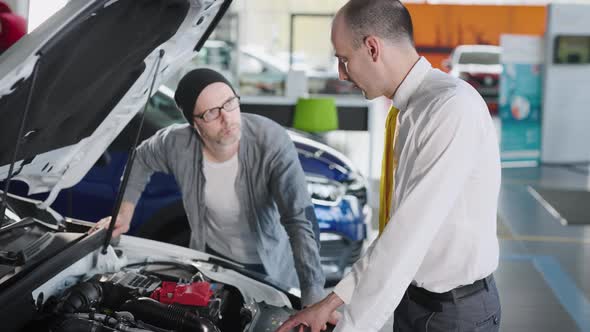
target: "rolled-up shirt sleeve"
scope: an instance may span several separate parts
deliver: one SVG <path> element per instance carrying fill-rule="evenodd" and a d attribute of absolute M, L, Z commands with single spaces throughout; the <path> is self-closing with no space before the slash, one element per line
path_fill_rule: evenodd
<path fill-rule="evenodd" d="M 335 287 L 335 292 L 346 304 L 343 317 L 335 331 L 378 331 L 390 317 L 419 269 L 426 254 L 442 223 L 449 214 L 459 196 L 474 166 L 482 135 L 480 119 L 465 100 L 451 95 L 440 107 L 420 134 L 416 160 L 411 170 L 403 170 L 410 173 L 408 185 L 384 231 L 367 252 L 354 266 L 351 272 Z"/>

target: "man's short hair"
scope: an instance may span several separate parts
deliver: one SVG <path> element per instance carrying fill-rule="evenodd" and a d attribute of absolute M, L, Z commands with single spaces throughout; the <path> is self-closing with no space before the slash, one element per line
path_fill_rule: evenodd
<path fill-rule="evenodd" d="M 344 19 L 353 35 L 353 47 L 357 48 L 361 46 L 365 37 L 372 35 L 394 42 L 403 40 L 407 40 L 413 45 L 414 43 L 411 17 L 406 7 L 398 0 L 350 0 L 343 9 Z"/>

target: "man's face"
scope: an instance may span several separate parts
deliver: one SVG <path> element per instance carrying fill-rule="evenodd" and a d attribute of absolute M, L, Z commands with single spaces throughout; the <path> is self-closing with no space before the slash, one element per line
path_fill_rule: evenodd
<path fill-rule="evenodd" d="M 332 25 L 331 35 L 331 39 L 338 62 L 339 79 L 349 81 L 356 85 L 367 99 L 372 99 L 380 96 L 374 85 L 374 78 L 371 73 L 374 68 L 371 63 L 371 59 L 365 44 L 355 49 L 353 45 L 353 36 L 345 21 L 343 14 L 339 13 L 335 18 Z"/>
<path fill-rule="evenodd" d="M 193 125 L 198 131 L 203 140 L 213 146 L 217 146 L 222 147 L 231 145 L 239 141 L 241 134 L 241 120 L 239 104 L 237 97 L 229 86 L 224 83 L 216 82 L 208 86 L 202 91 L 197 100 L 193 113 Z M 219 116 L 210 121 L 210 114 L 215 114 L 219 111 Z"/>

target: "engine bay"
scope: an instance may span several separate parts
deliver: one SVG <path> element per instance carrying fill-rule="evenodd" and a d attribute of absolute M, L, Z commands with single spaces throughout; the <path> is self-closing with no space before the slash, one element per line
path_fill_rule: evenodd
<path fill-rule="evenodd" d="M 124 331 L 138 332 L 207 331 L 273 331 L 301 306 L 298 295 L 274 280 L 245 269 L 240 265 L 202 252 L 165 243 L 124 235 L 101 251 L 106 231 L 89 232 L 92 223 L 67 218 L 63 224 L 56 224 L 47 216 L 42 216 L 45 222 L 33 217 L 20 218 L 19 215 L 37 216 L 35 202 L 13 198 L 7 210 L 5 224 L 0 233 L 0 305 L 0 318 L 4 323 L 2 331 L 81 332 Z"/>
<path fill-rule="evenodd" d="M 97 274 L 68 288 L 58 296 L 52 296 L 38 306 L 38 316 L 22 330 L 61 332 L 88 331 L 98 332 L 105 331 L 152 331 L 156 332 L 171 331 L 200 331 L 204 332 L 245 331 L 252 322 L 255 314 L 259 312 L 261 307 L 247 306 L 238 289 L 230 285 L 213 281 L 200 272 L 196 267 L 175 262 L 156 262 L 152 263 L 139 263 L 128 265 L 118 272 Z"/>

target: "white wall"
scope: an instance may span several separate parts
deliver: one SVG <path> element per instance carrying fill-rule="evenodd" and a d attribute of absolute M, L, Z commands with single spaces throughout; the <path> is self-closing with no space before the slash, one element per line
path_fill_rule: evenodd
<path fill-rule="evenodd" d="M 4 0 L 5 3 L 16 13 L 25 18 L 28 18 L 29 0 Z"/>
<path fill-rule="evenodd" d="M 590 4 L 553 4 L 548 7 L 548 16 L 545 47 L 546 68 L 543 91 L 544 95 L 542 121 L 542 153 L 541 157 L 543 162 L 559 163 L 585 162 L 590 161 L 590 64 L 553 64 L 553 58 L 554 40 L 556 35 L 590 35 Z"/>
<path fill-rule="evenodd" d="M 33 30 L 60 9 L 65 6 L 65 4 L 70 0 L 26 0 L 30 3 L 29 7 L 28 22 L 28 30 L 29 32 Z"/>

